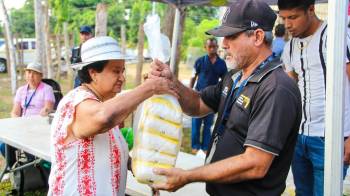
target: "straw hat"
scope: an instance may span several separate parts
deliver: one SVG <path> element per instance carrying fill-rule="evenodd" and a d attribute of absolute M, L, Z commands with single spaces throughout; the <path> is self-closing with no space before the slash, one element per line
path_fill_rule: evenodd
<path fill-rule="evenodd" d="M 33 63 L 29 63 L 25 69 L 26 70 L 31 70 L 42 74 L 42 65 L 38 63 L 34 62 Z"/>
<path fill-rule="evenodd" d="M 85 66 L 98 61 L 107 60 L 111 60 L 126 59 L 124 55 L 122 54 L 121 49 L 118 44 L 116 40 L 110 37 L 106 36 L 103 36 L 99 37 L 95 37 L 88 40 L 83 44 L 82 43 L 81 52 L 81 56 L 82 62 L 71 65 L 73 69 L 80 70 Z"/>

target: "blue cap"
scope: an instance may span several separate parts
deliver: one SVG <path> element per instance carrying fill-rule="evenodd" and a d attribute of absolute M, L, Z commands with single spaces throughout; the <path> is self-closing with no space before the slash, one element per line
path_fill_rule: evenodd
<path fill-rule="evenodd" d="M 80 29 L 80 33 L 92 33 L 92 30 L 90 26 L 81 26 Z"/>

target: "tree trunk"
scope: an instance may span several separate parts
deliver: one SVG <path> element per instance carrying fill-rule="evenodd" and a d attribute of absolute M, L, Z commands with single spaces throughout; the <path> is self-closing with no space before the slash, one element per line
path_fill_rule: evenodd
<path fill-rule="evenodd" d="M 53 78 L 52 62 L 51 47 L 51 41 L 50 37 L 51 37 L 50 33 L 49 14 L 49 1 L 47 0 L 45 0 L 43 5 L 44 9 L 44 20 L 45 38 L 45 43 L 46 59 L 47 77 L 48 78 Z"/>
<path fill-rule="evenodd" d="M 122 52 L 125 56 L 126 52 L 126 29 L 124 24 L 122 25 L 121 26 L 121 46 Z"/>
<path fill-rule="evenodd" d="M 123 54 L 126 55 L 126 29 L 125 24 L 122 24 L 121 27 L 121 49 Z M 123 87 L 124 90 L 126 87 L 126 82 L 124 82 Z M 126 77 L 127 73 L 127 69 L 126 68 L 124 74 Z"/>
<path fill-rule="evenodd" d="M 98 3 L 100 4 L 97 4 L 96 12 L 96 16 L 95 25 L 96 23 L 95 30 L 95 36 L 106 36 L 107 34 L 107 16 L 108 18 L 107 9 L 107 5 L 103 3 Z"/>
<path fill-rule="evenodd" d="M 7 72 L 8 76 L 11 76 L 11 72 L 10 69 L 11 71 L 10 62 L 10 55 L 8 41 L 5 41 L 5 45 L 6 57 L 6 62 L 7 70 L 8 70 Z M 5 26 L 3 26 L 4 32 L 4 38 L 7 39 L 7 35 Z"/>
<path fill-rule="evenodd" d="M 60 81 L 61 73 L 61 43 L 60 36 L 58 33 L 56 36 L 56 51 L 55 49 L 56 55 L 57 69 L 56 76 L 56 80 L 59 81 Z"/>
<path fill-rule="evenodd" d="M 16 63 L 17 67 L 24 67 L 24 62 L 23 64 L 24 58 L 23 60 L 24 56 L 23 47 L 23 42 L 22 44 L 23 39 L 18 39 L 19 36 L 16 32 L 13 36 L 13 41 L 14 39 L 16 44 L 15 43 L 16 57 Z M 23 78 L 24 74 L 24 73 L 23 69 L 19 69 L 19 72 L 17 74 L 17 79 L 21 80 Z"/>
<path fill-rule="evenodd" d="M 15 46 L 17 54 L 16 61 L 17 59 L 17 66 L 24 66 L 24 52 L 23 47 L 20 47 L 24 45 L 20 44 L 22 45 L 18 44 L 16 44 Z M 18 38 L 21 37 L 17 34 L 16 33 L 13 37 L 13 39 L 14 39 L 16 43 L 21 43 L 23 42 L 23 38 Z"/>
<path fill-rule="evenodd" d="M 6 41 L 8 45 L 9 49 L 10 58 L 8 62 L 11 66 L 11 91 L 13 95 L 16 93 L 17 84 L 16 67 L 16 51 L 13 42 L 12 33 L 10 29 L 9 17 L 7 13 L 7 11 L 5 7 L 4 2 L 5 1 L 1 0 L 1 13 L 3 13 L 3 20 L 5 28 L 6 34 Z"/>
<path fill-rule="evenodd" d="M 64 36 L 65 52 L 65 60 L 67 67 L 68 78 L 69 84 L 70 87 L 73 88 L 74 80 L 73 75 L 73 71 L 71 67 L 70 59 L 70 55 L 71 47 L 69 46 L 70 40 L 69 42 L 68 26 L 67 22 L 64 22 L 63 25 Z"/>
<path fill-rule="evenodd" d="M 35 62 L 37 62 L 41 64 L 43 69 L 43 74 L 45 78 L 47 74 L 46 69 L 46 58 L 45 43 L 44 24 L 43 18 L 44 18 L 43 6 L 42 5 L 41 0 L 36 0 L 34 1 L 35 13 L 35 27 L 36 43 L 35 58 Z"/>
<path fill-rule="evenodd" d="M 172 36 L 174 24 L 175 12 L 175 8 L 171 5 L 167 4 L 167 8 L 165 14 L 163 23 L 161 31 L 164 34 L 170 39 L 168 40 L 172 40 Z"/>
<path fill-rule="evenodd" d="M 141 85 L 142 77 L 142 72 L 144 57 L 143 58 L 144 42 L 145 34 L 143 28 L 144 23 L 142 22 L 141 21 L 139 25 L 138 36 L 138 61 L 136 69 L 135 85 L 138 86 L 140 83 Z"/>

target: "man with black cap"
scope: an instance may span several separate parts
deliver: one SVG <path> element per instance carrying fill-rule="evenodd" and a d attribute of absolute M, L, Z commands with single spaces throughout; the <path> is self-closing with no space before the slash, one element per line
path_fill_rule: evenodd
<path fill-rule="evenodd" d="M 73 64 L 81 62 L 81 58 L 80 49 L 82 44 L 88 40 L 93 37 L 92 30 L 90 26 L 81 26 L 80 29 L 80 45 L 77 47 L 75 47 L 72 49 L 71 64 Z M 76 75 L 75 77 L 74 84 L 74 88 L 79 87 L 81 83 L 78 77 Z"/>
<path fill-rule="evenodd" d="M 234 74 L 230 72 L 216 85 L 207 87 L 200 92 L 196 92 L 180 83 L 172 74 L 168 66 L 158 61 L 153 62 L 150 76 L 161 76 L 173 80 L 175 88 L 180 96 L 179 101 L 184 112 L 193 116 L 202 116 L 213 112 L 218 113 L 218 118 L 215 126 L 206 160 L 207 165 L 189 170 L 184 170 L 176 168 L 168 169 L 155 169 L 154 173 L 168 177 L 166 182 L 152 184 L 153 189 L 175 191 L 186 184 L 194 182 L 206 182 L 206 191 L 211 195 L 237 195 L 241 196 L 252 195 L 281 195 L 285 188 L 285 181 L 289 171 L 301 117 L 301 97 L 297 86 L 293 80 L 285 73 L 278 60 L 273 60 L 270 46 L 272 38 L 271 33 L 276 17 L 274 11 L 264 2 L 257 0 L 239 0 L 228 8 L 222 20 L 222 25 L 206 33 L 223 38 L 223 47 L 231 58 L 233 62 L 241 71 Z"/>

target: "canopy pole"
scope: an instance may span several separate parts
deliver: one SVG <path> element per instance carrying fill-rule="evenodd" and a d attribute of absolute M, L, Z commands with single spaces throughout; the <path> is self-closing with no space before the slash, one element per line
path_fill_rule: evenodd
<path fill-rule="evenodd" d="M 346 42 L 347 22 L 347 9 L 348 1 L 328 1 L 328 23 L 327 54 L 327 58 L 326 97 L 325 124 L 325 160 L 324 191 L 324 195 L 343 195 L 343 157 L 344 153 L 343 142 L 344 102 L 344 91 L 345 73 L 344 69 L 345 63 Z"/>
<path fill-rule="evenodd" d="M 175 73 L 176 63 L 177 48 L 178 38 L 180 26 L 180 12 L 179 8 L 176 7 L 175 17 L 174 22 L 174 26 L 172 40 L 171 56 L 170 61 L 170 66 L 172 73 Z"/>

